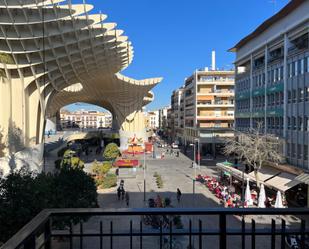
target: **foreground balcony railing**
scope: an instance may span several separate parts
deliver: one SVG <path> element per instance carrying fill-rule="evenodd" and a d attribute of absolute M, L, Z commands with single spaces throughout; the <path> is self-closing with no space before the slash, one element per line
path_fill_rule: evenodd
<path fill-rule="evenodd" d="M 150 208 L 140 209 L 52 209 L 44 210 L 26 225 L 15 235 L 1 247 L 1 249 L 28 248 L 113 248 L 185 248 L 209 248 L 213 249 L 218 248 L 222 249 L 229 248 L 261 248 L 265 249 L 286 248 L 286 238 L 291 236 L 298 237 L 299 248 L 306 248 L 306 238 L 309 234 L 305 219 L 309 217 L 309 209 L 260 209 L 250 208 L 246 209 L 220 208 L 204 209 Z M 181 216 L 183 225 L 175 229 L 171 217 Z M 287 226 L 286 215 L 292 215 L 299 218 Z M 145 221 L 155 217 L 161 222 L 154 224 Z"/>

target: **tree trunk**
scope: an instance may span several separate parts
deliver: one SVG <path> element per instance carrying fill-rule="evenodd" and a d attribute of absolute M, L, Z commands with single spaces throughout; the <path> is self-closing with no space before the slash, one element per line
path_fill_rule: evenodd
<path fill-rule="evenodd" d="M 258 189 L 260 188 L 259 175 L 259 174 L 258 170 L 254 170 L 254 173 L 256 182 Z"/>

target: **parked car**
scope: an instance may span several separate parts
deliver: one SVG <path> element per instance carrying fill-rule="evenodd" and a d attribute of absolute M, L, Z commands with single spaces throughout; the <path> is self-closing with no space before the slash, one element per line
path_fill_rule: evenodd
<path fill-rule="evenodd" d="M 173 142 L 171 147 L 174 149 L 178 149 L 178 144 L 174 143 Z"/>

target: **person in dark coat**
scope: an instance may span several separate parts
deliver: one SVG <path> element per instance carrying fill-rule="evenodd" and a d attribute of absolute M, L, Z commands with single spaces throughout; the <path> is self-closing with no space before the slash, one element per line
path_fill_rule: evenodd
<path fill-rule="evenodd" d="M 122 188 L 121 191 L 122 200 L 124 200 L 125 196 L 125 192 L 127 192 L 123 189 L 125 188 Z"/>
<path fill-rule="evenodd" d="M 127 191 L 125 195 L 126 205 L 129 206 L 129 194 Z"/>
<path fill-rule="evenodd" d="M 118 200 L 120 200 L 121 194 L 121 190 L 119 186 L 117 189 L 117 194 Z"/>
<path fill-rule="evenodd" d="M 179 204 L 180 202 L 182 193 L 181 192 L 179 188 L 177 188 L 177 200 Z"/>

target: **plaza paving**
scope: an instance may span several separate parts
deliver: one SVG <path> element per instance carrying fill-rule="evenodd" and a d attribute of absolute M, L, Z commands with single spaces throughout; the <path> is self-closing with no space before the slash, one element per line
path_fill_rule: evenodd
<path fill-rule="evenodd" d="M 198 207 L 213 208 L 222 206 L 214 195 L 204 186 L 197 182 L 195 188 L 195 195 L 193 195 L 193 178 L 195 173 L 193 168 L 191 168 L 191 160 L 182 154 L 178 157 L 167 154 L 164 159 L 154 159 L 149 156 L 146 157 L 146 199 L 156 197 L 159 193 L 162 198 L 169 197 L 172 201 L 172 206 L 190 208 Z M 140 227 L 140 223 L 141 217 L 127 217 L 120 216 L 107 218 L 97 217 L 92 217 L 85 225 L 84 232 L 99 231 L 99 223 L 103 220 L 103 231 L 109 232 L 110 226 L 110 222 L 113 221 L 114 232 L 129 231 L 129 223 L 131 219 L 133 223 L 133 230 L 138 231 Z M 144 189 L 143 182 L 144 178 L 143 169 L 141 168 L 136 171 L 136 177 L 132 178 L 124 178 L 125 184 L 125 190 L 129 192 L 130 198 L 129 208 L 136 208 L 147 207 L 147 204 L 143 201 L 144 197 L 143 190 Z M 112 209 L 127 208 L 126 204 L 124 200 L 118 200 L 116 193 L 116 188 L 98 191 L 98 200 L 101 208 Z M 218 228 L 218 217 L 207 216 L 209 217 L 182 217 L 183 226 L 187 228 L 190 218 L 193 223 L 193 227 L 197 228 L 199 219 L 202 220 L 203 228 Z M 272 218 L 280 225 L 280 217 L 251 217 L 246 217 L 246 226 L 251 227 L 250 222 L 252 218 L 256 218 L 257 228 L 268 228 Z M 203 161 L 205 165 L 195 171 L 202 174 L 216 175 L 215 167 L 216 161 Z M 219 248 L 219 243 L 218 238 L 207 236 L 203 236 L 203 248 Z M 152 237 L 143 237 L 143 248 L 159 248 L 159 239 Z M 113 238 L 113 248 L 129 248 L 129 238 Z M 270 237 L 257 236 L 256 240 L 257 244 L 256 248 L 270 248 Z M 228 248 L 241 248 L 241 240 L 240 236 L 228 237 Z M 84 238 L 84 248 L 99 248 L 99 239 L 93 238 Z M 241 228 L 240 217 L 230 216 L 227 220 L 228 227 L 233 228 Z M 163 188 L 158 188 L 153 176 L 155 172 L 161 175 L 163 180 Z M 183 236 L 177 238 L 182 244 L 185 249 L 188 244 L 188 236 Z M 180 188 L 182 194 L 181 203 L 177 204 L 176 193 L 176 188 Z M 140 248 L 140 242 L 139 237 L 134 237 L 133 242 L 133 248 Z M 110 237 L 105 237 L 103 241 L 105 248 L 110 248 Z M 287 224 L 291 226 L 296 221 L 290 217 L 284 217 L 288 220 Z M 250 243 L 250 236 L 246 237 L 246 248 L 251 248 Z M 150 226 L 143 226 L 144 231 L 154 231 Z M 198 238 L 195 238 L 195 248 L 198 248 Z M 278 236 L 277 240 L 279 249 L 280 239 Z M 74 228 L 78 232 L 79 228 Z M 80 242 L 76 241 L 76 246 Z M 118 183 L 121 179 L 119 176 Z"/>

